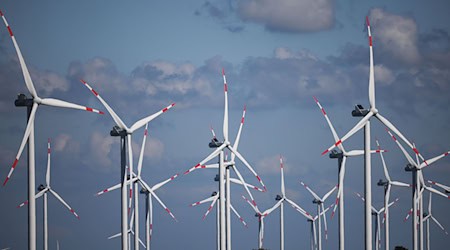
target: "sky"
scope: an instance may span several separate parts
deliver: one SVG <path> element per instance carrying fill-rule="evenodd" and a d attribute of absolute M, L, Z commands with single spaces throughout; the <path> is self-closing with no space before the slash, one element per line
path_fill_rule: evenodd
<path fill-rule="evenodd" d="M 212 151 L 207 146 L 212 137 L 210 127 L 214 128 L 218 138 L 222 140 L 223 100 L 222 68 L 227 75 L 230 116 L 230 137 L 233 144 L 245 104 L 247 109 L 239 150 L 262 178 L 268 189 L 266 193 L 253 193 L 260 209 L 265 210 L 275 204 L 275 196 L 280 193 L 279 155 L 284 156 L 286 195 L 312 214 L 316 212 L 311 195 L 299 184 L 302 180 L 321 196 L 337 184 L 337 161 L 320 154 L 335 141 L 312 96 L 319 99 L 341 137 L 359 120 L 350 115 L 356 103 L 368 107 L 369 52 L 365 24 L 365 16 L 370 18 L 373 37 L 377 108 L 429 159 L 450 149 L 450 117 L 448 113 L 450 90 L 450 31 L 449 2 L 444 0 L 420 1 L 287 0 L 183 1 L 70 1 L 2 1 L 0 8 L 10 24 L 29 69 L 39 96 L 57 98 L 107 111 L 79 80 L 84 79 L 103 97 L 128 126 L 174 102 L 176 106 L 150 123 L 142 173 L 144 179 L 152 185 L 194 166 Z M 53 197 L 49 197 L 49 241 L 52 250 L 58 241 L 62 249 L 120 249 L 120 239 L 107 241 L 107 237 L 120 231 L 120 193 L 112 192 L 96 198 L 95 193 L 120 181 L 120 147 L 118 138 L 108 136 L 114 122 L 110 116 L 43 106 L 38 109 L 35 122 L 36 166 L 36 186 L 45 181 L 47 137 L 52 139 L 52 186 L 80 215 L 79 221 Z M 152 244 L 153 249 L 215 249 L 215 212 L 201 220 L 208 206 L 188 207 L 191 203 L 204 199 L 218 189 L 214 170 L 202 169 L 179 177 L 158 190 L 157 194 L 177 217 L 178 222 L 173 221 L 158 204 L 154 203 L 154 222 Z M 18 93 L 27 93 L 17 57 L 7 29 L 0 25 L 0 163 L 0 178 L 6 178 L 21 142 L 26 124 L 26 111 L 13 105 Z M 24 152 L 8 184 L 0 189 L 0 248 L 25 249 L 27 245 L 27 208 L 15 208 L 27 198 L 26 154 Z M 363 158 L 348 159 L 345 181 L 346 248 L 362 249 L 364 245 L 364 205 L 354 192 L 364 192 Z M 258 222 L 253 211 L 241 198 L 245 191 L 240 187 L 232 186 L 232 203 L 248 224 L 247 229 L 232 217 L 232 248 L 237 249 L 257 249 Z M 403 221 L 411 205 L 411 191 L 393 187 L 391 197 L 400 199 L 391 209 L 391 248 L 401 245 L 411 249 L 411 221 Z M 406 159 L 379 122 L 373 118 L 372 134 L 388 152 L 384 154 L 392 179 L 411 183 L 410 173 L 405 172 Z M 304 217 L 285 205 L 285 249 L 308 249 L 310 236 L 309 225 Z M 279 247 L 279 211 L 265 218 L 264 248 L 275 249 Z M 450 184 L 450 158 L 445 158 L 423 171 L 425 179 Z M 380 157 L 375 154 L 372 159 L 373 206 L 383 207 L 383 190 L 375 184 L 384 177 Z M 447 198 L 432 196 L 433 215 L 450 231 L 449 205 Z M 430 229 L 432 248 L 439 249 L 449 244 L 450 238 L 432 222 Z M 328 216 L 328 240 L 324 244 L 324 249 L 338 249 L 337 220 Z M 42 246 L 42 200 L 37 200 L 37 245 Z M 346 150 L 363 148 L 363 134 L 359 132 L 345 143 Z M 142 128 L 133 134 L 134 163 L 137 159 L 144 132 Z M 257 181 L 244 165 L 238 164 L 238 168 L 248 182 L 255 185 Z M 334 203 L 335 193 L 325 204 Z M 429 203 L 426 192 L 424 205 Z M 140 211 L 144 211 L 142 196 Z M 143 220 L 140 231 L 144 233 Z"/>

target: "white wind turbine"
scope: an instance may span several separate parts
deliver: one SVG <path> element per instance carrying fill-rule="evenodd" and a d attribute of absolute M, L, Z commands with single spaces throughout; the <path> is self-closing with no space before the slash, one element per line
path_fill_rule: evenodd
<path fill-rule="evenodd" d="M 378 210 L 376 209 L 372 206 L 372 214 L 375 218 L 376 223 L 375 228 L 375 239 L 376 237 L 375 245 L 375 249 L 377 250 L 381 248 L 381 231 L 380 214 L 385 212 L 385 207 L 383 207 Z M 396 198 L 395 200 L 389 203 L 387 207 L 389 208 L 391 206 L 399 200 L 399 198 Z M 365 202 L 365 199 L 359 193 L 355 192 L 356 195 L 364 202 Z M 383 218 L 383 223 L 385 222 L 385 218 Z M 386 247 L 385 249 L 390 249 Z"/>
<path fill-rule="evenodd" d="M 417 149 L 415 150 L 416 156 L 416 161 L 410 156 L 403 146 L 391 132 L 387 129 L 386 129 L 390 136 L 396 143 L 404 155 L 408 162 L 408 166 L 404 170 L 412 172 L 413 189 L 412 200 L 412 208 L 413 218 L 412 222 L 413 242 L 414 250 L 418 249 L 418 236 L 417 223 L 420 227 L 420 244 L 421 250 L 423 247 L 423 214 L 419 214 L 416 210 L 422 211 L 422 200 L 421 196 L 424 189 L 435 193 L 444 197 L 449 198 L 450 196 L 446 195 L 431 187 L 426 186 L 424 180 L 422 173 L 422 170 L 442 158 L 448 155 L 450 151 L 445 152 L 435 157 L 425 160 L 420 163 L 419 158 L 420 156 Z M 418 205 L 420 207 L 418 210 Z"/>
<path fill-rule="evenodd" d="M 174 103 L 157 112 L 153 114 L 143 118 L 134 123 L 131 127 L 127 127 L 126 125 L 114 111 L 98 93 L 85 81 L 81 79 L 81 81 L 97 98 L 101 102 L 113 119 L 117 126 L 113 127 L 112 131 L 110 132 L 111 136 L 120 136 L 121 142 L 121 189 L 121 214 L 122 250 L 125 250 L 127 247 L 127 237 L 125 237 L 127 231 L 127 190 L 126 188 L 127 178 L 125 166 L 126 164 L 126 148 L 128 148 L 128 161 L 131 175 L 133 172 L 133 168 L 132 139 L 132 133 L 139 129 L 163 113 L 167 111 L 175 105 Z M 140 244 L 134 244 L 138 246 Z"/>
<path fill-rule="evenodd" d="M 323 214 L 325 235 L 325 239 L 327 239 L 328 238 L 327 225 L 325 213 L 322 213 L 325 211 L 324 204 L 324 203 L 329 196 L 336 190 L 338 186 L 335 186 L 322 197 L 320 197 L 307 185 L 303 182 L 299 182 L 309 191 L 314 198 L 313 203 L 318 205 L 317 206 L 317 214 Z M 318 222 L 318 249 L 321 250 L 322 248 L 321 223 L 321 219 L 319 215 Z"/>
<path fill-rule="evenodd" d="M 128 234 L 127 232 L 128 242 L 128 249 L 131 250 L 131 238 L 130 240 L 131 235 L 134 235 L 136 237 L 135 233 L 132 228 L 133 228 L 134 216 L 134 211 L 132 211 L 131 214 L 129 225 Z M 108 237 L 108 239 L 113 239 L 121 236 L 122 234 L 123 233 L 118 233 L 114 235 Z M 145 249 L 146 247 L 146 246 L 138 237 L 138 243 L 142 245 Z"/>
<path fill-rule="evenodd" d="M 53 98 L 43 98 L 39 97 L 35 88 L 30 74 L 17 42 L 11 28 L 2 12 L 0 10 L 0 14 L 8 31 L 15 48 L 26 86 L 32 98 L 28 98 L 24 95 L 20 94 L 15 102 L 16 106 L 27 106 L 27 116 L 28 120 L 24 135 L 18 152 L 10 170 L 3 184 L 4 187 L 11 177 L 14 170 L 19 160 L 23 150 L 28 140 L 28 198 L 29 202 L 28 207 L 28 245 L 30 250 L 36 250 L 36 215 L 35 192 L 35 159 L 34 124 L 35 116 L 39 105 L 44 105 L 56 107 L 78 109 L 103 114 L 100 111 L 87 107 Z"/>
<path fill-rule="evenodd" d="M 230 166 L 234 170 L 241 182 L 246 183 L 242 176 L 235 165 L 235 156 L 250 170 L 260 183 L 265 190 L 266 190 L 265 186 L 261 179 L 251 166 L 246 160 L 237 150 L 246 110 L 244 106 L 243 116 L 241 120 L 241 124 L 235 141 L 235 145 L 231 145 L 228 135 L 228 87 L 224 70 L 222 68 L 222 73 L 224 85 L 224 107 L 223 136 L 224 138 L 223 142 L 214 141 L 216 149 L 200 162 L 196 165 L 185 172 L 184 174 L 187 174 L 199 168 L 208 168 L 205 164 L 214 158 L 219 156 L 219 165 L 214 164 L 210 167 L 214 168 L 216 165 L 219 170 L 219 191 L 220 213 L 220 247 L 222 250 L 226 249 L 231 249 L 231 238 L 230 215 L 231 211 L 230 204 L 230 191 L 229 187 L 230 173 Z M 226 147 L 231 153 L 231 161 L 228 162 L 224 162 L 224 151 Z M 246 191 L 252 200 L 253 205 L 256 206 L 256 202 L 254 200 L 252 195 L 247 186 L 243 185 Z"/>
<path fill-rule="evenodd" d="M 448 235 L 448 233 L 439 221 L 433 216 L 432 211 L 432 204 L 431 206 L 432 200 L 432 194 L 430 191 L 429 196 L 428 211 L 429 212 L 425 214 L 424 221 L 426 221 L 427 225 L 426 224 L 427 244 L 427 250 L 430 250 L 430 219 L 434 221 L 439 228 L 447 235 Z"/>
<path fill-rule="evenodd" d="M 330 158 L 338 158 L 338 190 L 333 211 L 331 215 L 332 219 L 339 204 L 339 215 L 338 213 L 339 221 L 338 220 L 339 227 L 339 249 L 345 249 L 345 241 L 344 208 L 344 182 L 346 167 L 347 158 L 350 157 L 360 156 L 364 155 L 364 150 L 356 150 L 346 151 L 342 142 L 337 145 L 339 151 L 333 149 L 330 154 Z M 315 101 L 322 113 L 332 133 L 335 143 L 338 143 L 340 140 L 334 127 L 325 110 L 320 103 L 316 97 L 313 97 Z M 379 149 L 377 150 L 371 150 L 371 153 L 376 153 L 385 152 L 387 151 Z"/>
<path fill-rule="evenodd" d="M 256 211 L 256 215 L 259 219 L 259 246 L 260 250 L 263 246 L 264 232 L 264 218 L 270 214 L 278 208 L 280 208 L 280 250 L 284 250 L 284 202 L 288 203 L 295 209 L 304 216 L 309 219 L 313 219 L 312 216 L 297 204 L 288 198 L 286 197 L 284 177 L 284 166 L 282 157 L 280 156 L 279 160 L 280 162 L 281 189 L 281 195 L 277 195 L 275 199 L 277 202 L 275 205 L 268 209 L 263 212 L 259 212 L 259 210 L 250 202 L 244 197 L 243 197 L 252 207 Z"/>
<path fill-rule="evenodd" d="M 390 129 L 396 134 L 412 149 L 423 159 L 417 150 L 395 126 L 388 120 L 380 114 L 376 106 L 375 93 L 374 65 L 373 58 L 373 52 L 371 31 L 368 17 L 366 17 L 366 21 L 368 34 L 370 63 L 369 70 L 369 85 L 368 94 L 370 106 L 370 110 L 364 110 L 361 105 L 357 105 L 352 115 L 357 116 L 363 116 L 363 118 L 345 135 L 321 154 L 325 154 L 334 148 L 341 144 L 351 136 L 364 127 L 364 138 L 365 160 L 365 176 L 364 180 L 365 186 L 365 197 L 366 199 L 364 212 L 365 216 L 365 249 L 368 250 L 372 248 L 371 206 L 372 202 L 371 191 L 371 166 L 370 143 L 370 118 L 373 117 L 377 118 L 380 122 Z"/>
<path fill-rule="evenodd" d="M 51 152 L 50 139 L 48 139 L 47 147 L 47 163 L 46 178 L 46 182 L 45 187 L 42 183 L 38 188 L 39 192 L 35 196 L 35 200 L 43 196 L 43 227 L 44 231 L 43 235 L 44 239 L 43 242 L 44 246 L 44 250 L 48 249 L 48 219 L 47 199 L 48 193 L 52 194 L 55 198 L 65 206 L 75 217 L 79 219 L 78 215 L 62 198 L 57 192 L 52 189 L 50 185 L 51 163 Z M 28 204 L 30 201 L 25 201 L 18 206 L 18 208 Z"/>
<path fill-rule="evenodd" d="M 311 225 L 310 240 L 310 244 L 311 250 L 314 250 L 318 248 L 317 240 L 316 225 L 317 224 L 315 224 L 318 218 L 321 216 L 325 216 L 325 213 L 334 206 L 335 206 L 335 204 L 331 204 L 331 205 L 321 212 L 320 216 L 319 215 L 317 215 L 313 217 L 310 216 L 312 215 L 306 216 L 307 220 Z"/>
<path fill-rule="evenodd" d="M 389 221 L 389 205 L 391 188 L 392 186 L 405 187 L 412 187 L 412 185 L 397 181 L 391 179 L 384 159 L 383 152 L 380 152 L 380 157 L 382 162 L 384 173 L 386 180 L 387 181 L 382 181 L 381 178 L 377 184 L 377 185 L 382 186 L 384 186 L 384 209 L 385 231 L 385 247 L 386 249 L 390 249 L 390 242 Z M 377 145 L 380 150 L 380 146 L 378 140 L 376 140 Z"/>
<path fill-rule="evenodd" d="M 138 249 L 139 242 L 137 242 L 139 239 L 139 224 L 138 217 L 139 213 L 138 206 L 138 184 L 140 184 L 143 188 L 142 192 L 147 194 L 146 208 L 146 248 L 150 250 L 150 241 L 152 230 L 152 196 L 156 199 L 169 215 L 176 221 L 175 217 L 172 213 L 156 194 L 155 191 L 172 180 L 179 176 L 176 174 L 168 179 L 156 184 L 151 187 L 143 180 L 141 174 L 145 147 L 146 143 L 146 139 L 148 135 L 148 123 L 147 123 L 144 130 L 144 135 L 140 152 L 138 163 L 138 170 L 137 175 L 131 174 L 133 175 L 131 179 L 127 181 L 127 185 L 135 185 L 135 208 L 133 212 L 134 218 L 134 224 L 135 230 L 132 232 L 135 236 L 135 248 Z M 123 183 L 119 183 L 111 187 L 103 190 L 97 193 L 98 195 L 115 190 L 121 187 Z"/>

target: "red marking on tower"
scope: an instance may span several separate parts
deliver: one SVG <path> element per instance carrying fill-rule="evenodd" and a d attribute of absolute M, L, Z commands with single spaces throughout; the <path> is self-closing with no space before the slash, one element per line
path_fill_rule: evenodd
<path fill-rule="evenodd" d="M 321 110 L 324 116 L 326 116 L 327 115 L 324 109 L 325 108 L 321 108 Z"/>
<path fill-rule="evenodd" d="M 86 107 L 86 110 L 92 112 L 93 112 L 93 109 L 89 107 Z"/>
<path fill-rule="evenodd" d="M 144 136 L 147 136 L 148 135 L 148 131 L 149 130 L 145 129 L 144 134 Z"/>
<path fill-rule="evenodd" d="M 449 152 L 447 152 L 443 154 L 445 155 L 443 156 L 447 156 L 449 153 Z"/>
<path fill-rule="evenodd" d="M 372 36 L 369 36 L 369 46 L 372 47 Z"/>

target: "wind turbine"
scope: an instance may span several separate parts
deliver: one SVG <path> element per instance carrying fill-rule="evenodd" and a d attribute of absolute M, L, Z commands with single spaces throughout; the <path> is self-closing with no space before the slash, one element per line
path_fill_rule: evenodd
<path fill-rule="evenodd" d="M 418 233 L 416 225 L 418 224 L 417 219 L 417 215 L 419 218 L 419 223 L 421 231 L 420 238 L 420 245 L 423 249 L 423 214 L 418 214 L 417 209 L 417 204 L 421 202 L 421 195 L 424 189 L 426 189 L 431 192 L 433 192 L 442 196 L 448 198 L 450 197 L 446 195 L 431 187 L 426 186 L 424 180 L 422 173 L 422 170 L 442 158 L 448 155 L 450 151 L 445 152 L 435 157 L 431 158 L 427 160 L 423 160 L 421 164 L 419 161 L 420 156 L 417 150 L 415 150 L 416 156 L 416 160 L 415 162 L 408 153 L 403 146 L 391 132 L 387 129 L 386 129 L 388 133 L 398 146 L 407 160 L 408 164 L 405 168 L 406 171 L 411 171 L 412 173 L 413 188 L 412 201 L 412 207 L 413 219 L 412 224 L 413 238 L 413 242 L 414 250 L 418 249 L 418 244 L 417 240 L 418 236 Z"/>
<path fill-rule="evenodd" d="M 433 216 L 432 211 L 432 204 L 431 206 L 432 198 L 432 194 L 430 191 L 429 196 L 428 211 L 429 212 L 425 214 L 424 221 L 426 221 L 427 225 L 426 224 L 427 238 L 427 250 L 430 250 L 430 219 L 434 221 L 438 227 L 442 229 L 443 232 L 447 235 L 448 235 L 448 233 L 439 221 Z"/>
<path fill-rule="evenodd" d="M 132 228 L 133 228 L 134 217 L 135 215 L 133 210 L 131 213 L 131 215 L 129 225 L 128 234 L 127 232 L 128 242 L 128 249 L 131 250 L 131 242 L 130 235 L 134 235 L 136 238 L 136 235 Z M 108 241 L 110 239 L 116 238 L 122 235 L 122 233 L 118 233 L 114 235 L 108 237 Z M 141 244 L 145 249 L 146 247 L 146 246 L 138 237 L 138 244 Z"/>
<path fill-rule="evenodd" d="M 308 222 L 311 224 L 311 231 L 310 242 L 311 250 L 313 250 L 317 249 L 318 246 L 317 241 L 316 225 L 315 224 L 318 218 L 321 216 L 324 216 L 325 218 L 325 213 L 334 206 L 335 206 L 335 204 L 331 204 L 331 205 L 321 212 L 320 216 L 319 215 L 319 214 L 313 217 L 310 216 L 306 217 Z"/>
<path fill-rule="evenodd" d="M 284 250 L 284 202 L 288 203 L 295 209 L 304 216 L 309 219 L 313 219 L 311 215 L 298 205 L 287 197 L 286 197 L 284 177 L 284 168 L 283 159 L 281 154 L 279 158 L 280 164 L 281 188 L 281 195 L 277 195 L 275 199 L 277 202 L 274 206 L 262 212 L 247 199 L 243 197 L 251 206 L 255 210 L 256 214 L 255 216 L 259 218 L 259 246 L 260 250 L 263 246 L 264 232 L 264 218 L 270 214 L 278 208 L 280 208 L 280 249 Z"/>
<path fill-rule="evenodd" d="M 393 186 L 404 187 L 412 187 L 412 185 L 397 181 L 391 179 L 384 159 L 383 152 L 380 152 L 380 157 L 382 162 L 384 173 L 386 180 L 387 181 L 384 181 L 380 179 L 378 183 L 376 184 L 379 186 L 384 186 L 384 209 L 385 231 L 385 249 L 389 249 L 390 244 L 389 221 L 389 206 L 388 206 L 390 198 L 391 187 Z M 380 150 L 380 146 L 378 140 L 376 140 L 377 145 Z"/>
<path fill-rule="evenodd" d="M 132 172 L 132 177 L 127 181 L 127 185 L 135 185 L 135 199 L 134 222 L 135 230 L 133 233 L 135 236 L 135 248 L 139 248 L 138 246 L 139 242 L 137 242 L 139 239 L 139 222 L 137 218 L 139 213 L 138 206 L 138 200 L 137 193 L 138 188 L 137 184 L 139 184 L 144 188 L 140 191 L 147 194 L 147 200 L 146 204 L 147 208 L 146 215 L 146 237 L 147 241 L 146 248 L 149 249 L 150 247 L 150 240 L 152 229 L 152 205 L 151 196 L 154 196 L 155 198 L 170 216 L 176 221 L 175 217 L 172 213 L 156 194 L 155 191 L 164 185 L 178 177 L 178 173 L 168 179 L 156 184 L 152 188 L 143 180 L 141 175 L 142 169 L 143 159 L 146 142 L 146 139 L 148 135 L 148 123 L 146 123 L 144 131 L 144 135 L 140 152 L 138 163 L 138 171 L 136 176 Z M 112 191 L 121 187 L 123 183 L 119 183 L 111 187 L 103 190 L 97 193 L 97 195 Z"/>
<path fill-rule="evenodd" d="M 126 187 L 127 182 L 126 167 L 126 148 L 128 148 L 128 159 L 130 171 L 131 175 L 133 172 L 133 167 L 132 140 L 132 134 L 143 126 L 167 111 L 173 107 L 176 104 L 174 103 L 157 112 L 153 114 L 143 118 L 134 123 L 131 127 L 127 127 L 126 125 L 116 113 L 100 95 L 84 80 L 80 80 L 97 98 L 103 105 L 107 110 L 116 124 L 113 128 L 110 133 L 111 136 L 120 136 L 121 152 L 121 214 L 122 250 L 125 250 L 127 247 L 127 237 L 124 236 L 127 234 L 127 191 Z"/>
<path fill-rule="evenodd" d="M 28 207 L 28 245 L 30 250 L 36 250 L 36 215 L 35 192 L 35 159 L 34 124 L 35 116 L 39 105 L 44 105 L 56 107 L 78 109 L 103 114 L 101 111 L 84 106 L 53 98 L 43 98 L 39 97 L 35 88 L 33 82 L 22 54 L 11 28 L 8 23 L 4 15 L 0 10 L 0 14 L 8 31 L 15 48 L 19 61 L 26 86 L 32 98 L 27 98 L 24 94 L 20 94 L 15 102 L 16 107 L 17 106 L 27 107 L 27 124 L 23 138 L 18 152 L 10 170 L 3 184 L 4 187 L 11 177 L 14 170 L 19 160 L 26 143 L 28 142 L 28 198 L 29 202 Z"/>
<path fill-rule="evenodd" d="M 233 168 L 241 182 L 246 183 L 242 176 L 236 167 L 234 161 L 236 157 L 251 171 L 265 190 L 266 190 L 265 186 L 261 179 L 244 157 L 237 151 L 237 149 L 244 120 L 246 109 L 244 106 L 243 116 L 241 120 L 241 124 L 235 141 L 235 145 L 231 145 L 228 135 L 228 87 L 224 70 L 222 68 L 222 73 L 224 85 L 224 108 L 223 131 L 223 135 L 224 139 L 222 143 L 216 140 L 211 147 L 217 148 L 214 151 L 196 165 L 185 172 L 184 174 L 187 174 L 199 168 L 208 168 L 205 164 L 214 158 L 219 156 L 219 164 L 213 166 L 217 166 L 219 170 L 219 191 L 220 213 L 220 249 L 224 250 L 226 249 L 231 249 L 231 238 L 230 215 L 231 211 L 230 204 L 230 196 L 229 181 L 230 177 L 229 168 Z M 231 153 L 231 161 L 227 162 L 224 161 L 224 151 L 226 147 Z M 256 207 L 256 203 L 247 186 L 243 185 L 246 191 L 252 200 L 252 202 Z"/>
<path fill-rule="evenodd" d="M 337 146 L 339 150 L 331 150 L 329 157 L 338 159 L 338 190 L 333 211 L 331 215 L 332 219 L 339 204 L 339 223 L 339 249 L 344 250 L 345 248 L 345 239 L 344 200 L 344 180 L 346 168 L 346 162 L 348 157 L 360 156 L 364 155 L 364 150 L 356 150 L 346 151 L 343 145 L 343 143 L 339 143 Z M 316 97 L 314 96 L 313 98 L 321 111 L 332 133 L 335 143 L 338 143 L 340 140 L 334 127 L 325 110 Z M 387 151 L 379 149 L 377 150 L 371 150 L 371 153 L 376 153 L 385 152 Z"/>
<path fill-rule="evenodd" d="M 366 199 L 364 212 L 365 216 L 365 249 L 368 250 L 372 248 L 372 231 L 371 210 L 372 199 L 371 194 L 371 166 L 370 143 L 370 139 L 371 135 L 370 130 L 370 118 L 373 117 L 377 118 L 380 122 L 390 129 L 396 134 L 411 148 L 422 158 L 418 151 L 392 123 L 380 114 L 376 106 L 375 95 L 374 65 L 373 58 L 373 54 L 372 39 L 369 18 L 366 16 L 366 22 L 368 34 L 370 66 L 369 67 L 369 89 L 368 93 L 370 108 L 369 110 L 365 110 L 361 105 L 356 105 L 355 109 L 352 113 L 353 116 L 363 116 L 363 118 L 345 135 L 321 154 L 325 154 L 334 148 L 341 144 L 351 136 L 364 127 L 364 138 L 365 160 L 364 182 L 365 184 L 365 197 Z"/>
<path fill-rule="evenodd" d="M 326 210 L 325 209 L 323 204 L 330 195 L 336 190 L 338 186 L 335 186 L 322 197 L 320 197 L 307 185 L 303 182 L 299 182 L 307 189 L 314 198 L 313 203 L 318 205 L 317 206 L 317 213 L 318 215 L 323 214 L 325 234 L 325 239 L 327 239 L 327 225 L 325 213 L 321 213 Z M 322 249 L 322 245 L 321 240 L 322 240 L 321 231 L 321 219 L 319 215 L 318 222 L 318 249 L 320 250 Z"/>
<path fill-rule="evenodd" d="M 50 139 L 48 139 L 47 148 L 47 162 L 46 181 L 45 185 L 41 184 L 38 188 L 39 192 L 35 196 L 35 200 L 43 196 L 43 226 L 44 232 L 43 234 L 44 238 L 43 242 L 44 246 L 44 250 L 48 250 L 48 219 L 47 199 L 48 193 L 52 194 L 55 198 L 63 204 L 75 217 L 79 219 L 78 215 L 62 198 L 58 193 L 51 188 L 50 183 L 50 177 L 51 171 L 50 173 L 51 165 L 51 144 Z M 23 206 L 29 204 L 29 201 L 25 201 L 18 206 L 18 208 Z"/>
<path fill-rule="evenodd" d="M 376 250 L 380 249 L 381 247 L 381 235 L 380 230 L 381 232 L 380 218 L 380 214 L 384 212 L 385 211 L 385 207 L 383 207 L 377 210 L 372 205 L 372 214 L 375 218 L 376 223 L 375 228 L 375 236 L 376 240 L 375 245 Z M 399 200 L 399 198 L 396 198 L 395 200 L 389 203 L 387 207 L 389 208 L 391 206 Z M 365 199 L 359 193 L 355 192 L 356 195 L 364 202 L 365 202 Z M 383 219 L 383 223 L 385 221 L 384 217 Z M 388 248 L 386 247 L 386 249 L 390 249 Z"/>

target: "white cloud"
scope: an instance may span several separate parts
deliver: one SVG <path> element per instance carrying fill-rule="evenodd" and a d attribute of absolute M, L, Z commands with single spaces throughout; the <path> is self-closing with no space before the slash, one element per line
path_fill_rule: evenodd
<path fill-rule="evenodd" d="M 57 90 L 66 92 L 69 88 L 69 84 L 66 78 L 59 75 L 53 72 L 49 71 L 43 71 L 32 69 L 30 69 L 30 73 L 32 76 L 33 81 L 34 85 L 38 92 L 43 92 L 39 94 L 48 95 L 52 93 Z"/>
<path fill-rule="evenodd" d="M 335 15 L 334 10 L 334 1 L 330 0 L 281 0 L 277 1 L 267 0 L 241 0 L 238 5 L 238 15 L 244 20 L 252 21 L 258 23 L 264 24 L 266 28 L 270 30 L 290 32 L 310 32 L 330 29 L 334 24 Z"/>
<path fill-rule="evenodd" d="M 421 57 L 418 47 L 418 30 L 416 22 L 411 18 L 401 16 L 389 13 L 382 9 L 376 8 L 370 11 L 369 19 L 370 19 L 372 31 L 374 39 L 374 44 L 375 48 L 378 41 L 384 50 L 403 62 L 410 63 L 417 63 L 420 61 Z"/>
<path fill-rule="evenodd" d="M 64 151 L 70 153 L 78 153 L 80 148 L 80 144 L 76 141 L 69 135 L 65 134 L 61 134 L 56 137 L 56 138 L 52 140 L 52 148 L 56 151 L 60 151 L 58 152 Z"/>
<path fill-rule="evenodd" d="M 392 83 L 395 80 L 395 76 L 393 72 L 388 68 L 383 65 L 375 65 L 374 68 L 375 77 L 375 81 L 377 84 L 380 83 L 388 85 Z"/>
<path fill-rule="evenodd" d="M 104 136 L 97 132 L 94 132 L 91 137 L 90 145 L 89 146 L 90 156 L 86 158 L 93 160 L 88 163 L 91 167 L 95 167 L 100 166 L 106 168 L 112 168 L 112 162 L 109 156 L 115 138 L 108 135 Z"/>

